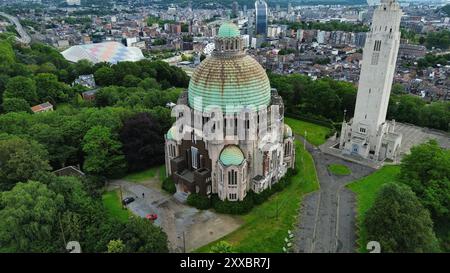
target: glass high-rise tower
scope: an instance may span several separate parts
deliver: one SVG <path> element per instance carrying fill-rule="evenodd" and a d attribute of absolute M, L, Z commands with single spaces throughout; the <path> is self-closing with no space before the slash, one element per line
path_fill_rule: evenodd
<path fill-rule="evenodd" d="M 255 35 L 260 35 L 267 36 L 268 16 L 268 10 L 267 3 L 263 0 L 257 0 L 255 3 L 256 20 L 255 29 Z"/>

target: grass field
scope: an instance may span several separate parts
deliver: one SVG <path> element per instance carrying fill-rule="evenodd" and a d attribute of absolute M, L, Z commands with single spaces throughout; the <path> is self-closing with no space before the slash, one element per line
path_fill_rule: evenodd
<path fill-rule="evenodd" d="M 149 169 L 143 171 L 130 174 L 124 177 L 123 176 L 123 180 L 130 181 L 128 182 L 141 183 L 147 181 L 157 176 L 158 175 L 161 179 L 161 180 L 165 178 L 165 167 L 166 166 L 162 165 L 161 166 L 153 167 Z"/>
<path fill-rule="evenodd" d="M 119 221 L 126 222 L 128 219 L 132 214 L 127 209 L 123 209 L 121 203 L 119 192 L 118 190 L 112 190 L 114 191 L 105 192 L 102 196 L 102 200 L 103 204 L 107 211 L 110 216 L 119 220 Z"/>
<path fill-rule="evenodd" d="M 328 167 L 327 167 L 330 172 L 335 175 L 341 175 L 339 176 L 350 175 L 351 173 L 351 171 L 347 166 L 338 164 L 330 164 L 332 165 L 328 165 Z"/>
<path fill-rule="evenodd" d="M 311 123 L 286 117 L 285 118 L 285 123 L 289 125 L 292 129 L 294 133 L 305 137 L 305 130 L 306 132 L 306 140 L 315 146 L 318 146 L 326 142 L 326 137 L 331 131 L 331 129 L 326 127 Z"/>
<path fill-rule="evenodd" d="M 360 252 L 366 252 L 367 234 L 363 224 L 364 218 L 367 211 L 373 204 L 376 196 L 382 185 L 391 182 L 396 182 L 400 170 L 400 166 L 384 166 L 383 168 L 366 177 L 365 177 L 350 184 L 347 187 L 356 193 L 357 197 L 357 221 L 359 229 L 359 234 L 358 243 Z"/>
<path fill-rule="evenodd" d="M 296 165 L 299 171 L 292 179 L 292 183 L 284 190 L 274 195 L 266 202 L 254 208 L 246 215 L 242 216 L 244 223 L 240 228 L 218 240 L 198 249 L 193 252 L 210 252 L 211 247 L 219 241 L 226 241 L 233 245 L 233 251 L 238 252 L 264 253 L 273 252 L 281 252 L 284 245 L 284 238 L 287 237 L 287 231 L 292 230 L 299 214 L 300 203 L 304 194 L 317 190 L 319 185 L 313 159 L 307 151 L 303 150 L 303 146 L 297 142 L 296 149 Z M 301 163 L 302 153 L 304 156 L 305 163 Z"/>

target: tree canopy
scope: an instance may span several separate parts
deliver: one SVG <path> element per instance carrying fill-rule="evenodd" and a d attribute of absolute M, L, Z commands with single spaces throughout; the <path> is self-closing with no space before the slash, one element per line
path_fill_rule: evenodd
<path fill-rule="evenodd" d="M 419 200 L 409 187 L 402 184 L 394 183 L 388 183 L 383 186 L 377 195 L 373 206 L 367 211 L 364 222 L 367 230 L 367 239 L 370 241 L 377 241 L 380 243 L 382 252 L 434 252 L 439 251 L 436 237 L 433 231 L 433 223 L 428 212 L 422 205 Z"/>
<path fill-rule="evenodd" d="M 432 141 L 413 147 L 410 154 L 405 156 L 402 160 L 400 177 L 401 181 L 410 186 L 417 195 L 424 206 L 429 209 L 432 214 L 434 219 L 444 218 L 447 222 L 450 221 L 450 151 L 439 147 L 436 141 Z"/>

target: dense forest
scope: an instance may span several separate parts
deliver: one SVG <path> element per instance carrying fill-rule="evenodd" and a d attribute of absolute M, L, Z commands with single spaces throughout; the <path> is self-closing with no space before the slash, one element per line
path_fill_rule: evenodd
<path fill-rule="evenodd" d="M 288 114 L 290 114 L 320 121 L 337 122 L 341 122 L 344 117 L 344 111 L 347 110 L 346 120 L 353 116 L 356 99 L 357 88 L 353 84 L 345 82 L 337 81 L 327 78 L 320 79 L 315 81 L 306 76 L 297 74 L 287 75 L 282 75 L 270 74 L 269 77 L 271 81 L 272 87 L 277 88 L 284 101 Z M 428 103 L 418 97 L 398 92 L 393 88 L 388 110 L 387 119 L 394 119 L 398 121 L 441 130 L 445 131 L 449 131 L 450 117 L 450 102 L 434 102 Z"/>
<path fill-rule="evenodd" d="M 333 31 L 358 32 L 369 32 L 369 27 L 365 25 L 352 23 L 335 21 L 325 22 L 307 22 L 303 21 L 301 22 L 297 22 L 281 21 L 276 23 L 288 25 L 289 28 L 294 30 L 303 29 L 312 30 Z"/>
<path fill-rule="evenodd" d="M 101 193 L 106 179 L 121 176 L 130 171 L 141 170 L 164 161 L 163 136 L 171 125 L 170 109 L 164 107 L 167 102 L 176 100 L 182 88 L 187 87 L 188 78 L 184 72 L 163 62 L 152 62 L 145 60 L 134 63 L 125 62 L 114 65 L 103 63 L 94 65 L 85 61 L 73 64 L 69 63 L 55 50 L 38 42 L 26 48 L 13 43 L 3 34 L 0 38 L 0 101 L 1 105 L 0 124 L 0 204 L 0 252 L 65 252 L 65 241 L 79 241 L 84 252 L 167 252 L 167 237 L 161 229 L 140 218 L 131 218 L 125 222 L 120 222 L 108 215 L 101 201 Z M 83 100 L 81 94 L 86 88 L 71 84 L 78 75 L 94 74 L 100 87 L 95 101 Z M 53 171 L 68 165 L 79 166 L 87 175 L 83 178 L 56 176 Z M 32 114 L 29 107 L 47 101 L 54 105 L 55 111 L 37 114 Z"/>

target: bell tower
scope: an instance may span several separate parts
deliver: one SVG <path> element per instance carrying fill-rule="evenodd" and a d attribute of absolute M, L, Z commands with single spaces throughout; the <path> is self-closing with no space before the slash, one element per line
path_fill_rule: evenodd
<path fill-rule="evenodd" d="M 393 132 L 393 126 L 389 127 L 389 122 L 386 122 L 386 117 L 396 64 L 400 41 L 401 34 L 400 29 L 400 22 L 403 14 L 399 4 L 394 0 L 382 0 L 380 4 L 374 12 L 373 19 L 366 41 L 363 53 L 363 58 L 359 83 L 355 111 L 353 119 L 350 123 L 343 125 L 343 129 L 341 143 L 341 147 L 345 146 L 343 150 L 352 154 L 356 154 L 365 158 L 370 157 L 378 160 L 380 157 L 380 149 L 383 143 L 383 138 L 386 133 Z"/>

